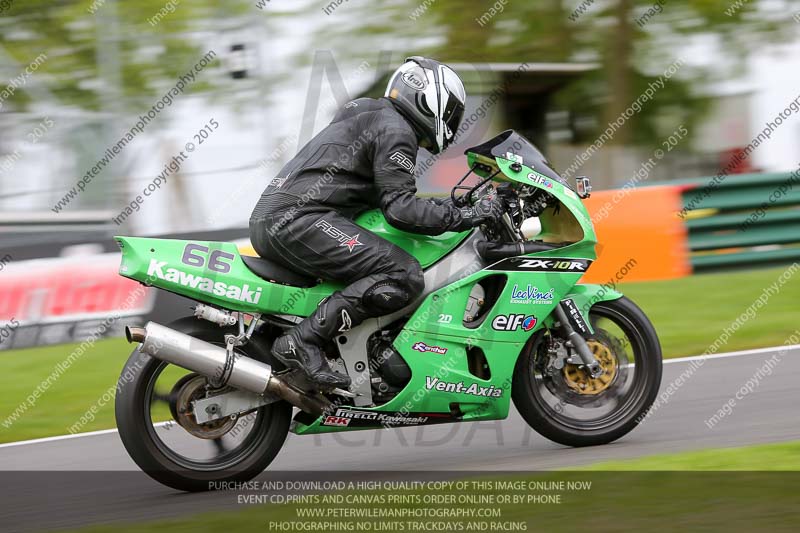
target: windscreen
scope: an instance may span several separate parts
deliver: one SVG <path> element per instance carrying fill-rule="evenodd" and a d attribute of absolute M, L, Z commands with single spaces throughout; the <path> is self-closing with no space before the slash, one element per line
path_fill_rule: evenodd
<path fill-rule="evenodd" d="M 506 130 L 495 137 L 477 146 L 467 149 L 464 154 L 471 153 L 493 160 L 497 157 L 515 160 L 543 175 L 573 189 L 571 185 L 557 173 L 543 154 L 531 143 L 513 130 Z"/>

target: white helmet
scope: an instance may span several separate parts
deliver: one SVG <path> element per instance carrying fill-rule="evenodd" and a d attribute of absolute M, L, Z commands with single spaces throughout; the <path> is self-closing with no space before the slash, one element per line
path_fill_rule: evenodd
<path fill-rule="evenodd" d="M 449 67 L 437 61 L 417 56 L 406 59 L 390 78 L 385 94 L 412 125 L 420 136 L 422 145 L 436 155 L 446 149 L 452 142 L 461 123 L 465 107 L 466 95 L 463 83 L 457 74 Z"/>

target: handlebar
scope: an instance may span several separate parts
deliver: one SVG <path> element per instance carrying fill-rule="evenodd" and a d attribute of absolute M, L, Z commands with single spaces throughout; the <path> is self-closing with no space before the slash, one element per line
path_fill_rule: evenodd
<path fill-rule="evenodd" d="M 529 254 L 537 252 L 552 250 L 563 246 L 563 244 L 553 244 L 540 241 L 532 241 L 504 243 L 485 241 L 481 241 L 476 244 L 476 250 L 483 259 L 489 262 L 495 262 L 506 258 Z"/>

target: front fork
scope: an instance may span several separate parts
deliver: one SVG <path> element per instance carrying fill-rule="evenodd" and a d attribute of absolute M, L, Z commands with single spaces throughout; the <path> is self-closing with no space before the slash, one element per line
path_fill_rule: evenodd
<path fill-rule="evenodd" d="M 593 354 L 585 340 L 572 326 L 568 318 L 567 312 L 565 309 L 565 303 L 562 301 L 555 307 L 554 312 L 562 333 L 567 341 L 567 345 L 573 347 L 593 379 L 603 374 L 603 370 L 600 364 Z"/>

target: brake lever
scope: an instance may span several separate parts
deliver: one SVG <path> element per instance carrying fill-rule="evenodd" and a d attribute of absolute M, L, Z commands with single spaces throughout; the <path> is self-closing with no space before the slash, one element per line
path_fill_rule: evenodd
<path fill-rule="evenodd" d="M 518 242 L 524 241 L 524 238 L 520 230 L 517 228 L 508 212 L 504 212 L 503 216 L 501 221 L 505 228 L 514 239 Z"/>
<path fill-rule="evenodd" d="M 452 202 L 454 206 L 459 207 L 463 207 L 467 206 L 469 202 L 467 197 L 472 188 L 468 186 L 457 185 L 451 189 L 450 197 Z M 456 197 L 455 192 L 458 190 L 462 190 L 464 189 L 468 190 L 468 194 L 464 194 Z"/>
<path fill-rule="evenodd" d="M 513 190 L 509 188 L 503 188 L 502 185 L 500 187 L 492 188 L 492 192 L 485 196 L 495 196 L 501 203 L 503 210 L 503 214 L 501 218 L 493 224 L 498 231 L 502 234 L 503 229 L 513 241 L 520 242 L 525 240 L 520 230 L 516 225 L 509 211 L 517 206 L 517 197 Z"/>

